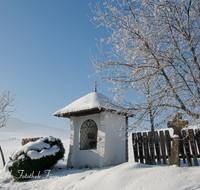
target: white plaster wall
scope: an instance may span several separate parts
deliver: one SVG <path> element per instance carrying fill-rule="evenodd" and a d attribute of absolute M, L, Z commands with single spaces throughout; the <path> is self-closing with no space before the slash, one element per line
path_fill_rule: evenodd
<path fill-rule="evenodd" d="M 118 164 L 122 163 L 126 161 L 125 151 L 126 151 L 125 147 L 126 143 L 123 139 L 125 137 L 125 133 L 120 135 L 119 131 L 121 127 L 125 128 L 125 117 L 116 115 L 115 114 L 100 112 L 102 113 L 85 116 L 77 117 L 71 117 L 70 120 L 71 132 L 70 143 L 70 147 L 68 159 L 68 167 L 72 166 L 76 168 L 82 167 L 87 165 L 94 167 L 101 167 L 105 166 Z M 98 129 L 97 136 L 97 149 L 84 150 L 80 150 L 79 141 L 80 143 L 80 129 L 82 125 L 88 118 L 94 120 L 97 125 Z"/>
<path fill-rule="evenodd" d="M 74 127 L 76 124 L 76 122 L 74 118 L 71 118 L 70 121 L 70 126 L 71 130 L 70 135 L 70 141 L 69 150 L 67 162 L 67 166 L 69 167 L 73 166 L 72 161 L 73 159 L 74 161 L 74 153 L 73 155 L 74 149 L 74 145 L 73 147 L 74 143 Z"/>
<path fill-rule="evenodd" d="M 106 113 L 105 114 L 106 131 L 105 144 L 105 151 L 104 162 L 103 166 L 113 165 L 120 164 L 126 162 L 126 150 L 125 131 L 121 129 L 125 129 L 126 125 L 125 121 L 126 121 L 124 116 L 122 116 L 114 114 L 108 112 Z"/>
<path fill-rule="evenodd" d="M 72 130 L 74 131 L 70 133 L 73 135 L 74 135 L 73 144 L 73 150 L 71 154 L 71 166 L 75 167 L 76 168 L 82 167 L 88 165 L 88 166 L 97 167 L 99 166 L 99 155 L 104 154 L 100 151 L 104 151 L 98 146 L 102 147 L 101 146 L 102 142 L 98 143 L 97 144 L 97 149 L 84 150 L 80 150 L 80 144 L 79 146 L 80 138 L 80 129 L 83 123 L 88 119 L 92 119 L 97 125 L 98 130 L 97 135 L 97 142 L 99 138 L 99 134 L 101 135 L 100 115 L 101 114 L 94 114 L 92 115 L 78 117 L 74 117 L 70 118 L 71 131 Z M 71 124 L 74 123 L 74 126 Z"/>

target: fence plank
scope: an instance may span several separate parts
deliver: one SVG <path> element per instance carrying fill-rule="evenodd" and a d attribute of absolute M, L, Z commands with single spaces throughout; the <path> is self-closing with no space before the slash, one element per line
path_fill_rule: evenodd
<path fill-rule="evenodd" d="M 142 133 L 140 132 L 136 133 L 132 133 L 132 139 L 135 162 L 138 162 L 139 159 L 141 164 L 142 163 L 154 165 L 156 164 L 155 159 L 156 157 L 157 159 L 157 163 L 161 165 L 161 158 L 163 162 L 163 164 L 167 164 L 166 158 L 167 160 L 167 157 L 171 156 L 171 140 L 169 132 L 169 130 L 166 130 L 164 136 L 164 131 L 160 131 L 159 136 L 157 131 L 155 131 L 155 135 L 153 139 L 151 131 Z M 200 158 L 200 146 L 200 132 L 197 128 L 195 131 L 195 135 L 193 129 L 188 129 L 188 134 L 186 130 L 182 130 L 182 135 L 179 135 L 180 143 L 182 143 L 182 151 L 180 147 L 180 153 L 179 157 L 184 159 L 183 160 L 187 159 L 188 166 L 192 166 L 192 159 L 193 157 L 195 167 L 199 165 L 198 164 L 197 158 Z M 33 139 L 24 139 L 23 138 L 22 143 L 26 143 L 28 141 L 34 141 L 38 139 L 39 138 L 35 138 Z M 169 155 L 166 155 L 166 148 L 167 150 L 167 154 Z"/>
<path fill-rule="evenodd" d="M 183 140 L 184 145 L 185 149 L 186 156 L 187 158 L 188 166 L 192 166 L 191 157 L 190 151 L 188 138 L 187 134 L 185 130 L 182 130 Z"/>
<path fill-rule="evenodd" d="M 198 149 L 199 151 L 199 155 L 200 153 L 200 133 L 199 129 L 195 129 L 195 137 L 197 144 Z"/>
<path fill-rule="evenodd" d="M 150 132 L 148 132 L 148 136 L 150 151 L 150 159 L 151 157 L 150 163 L 153 165 L 157 164 L 155 163 L 155 159 L 154 144 L 154 139 L 152 137 L 152 133 Z"/>
<path fill-rule="evenodd" d="M 169 132 L 169 130 L 166 130 L 165 133 L 166 145 L 167 147 L 168 159 L 171 155 L 171 140 Z"/>
<path fill-rule="evenodd" d="M 144 150 L 145 160 L 145 164 L 150 164 L 149 152 L 148 139 L 147 134 L 145 131 L 143 134 L 143 140 Z"/>
<path fill-rule="evenodd" d="M 137 144 L 137 140 L 136 133 L 132 133 L 132 139 L 133 149 L 135 162 L 138 162 L 138 153 Z"/>
<path fill-rule="evenodd" d="M 179 136 L 180 142 L 179 141 L 180 151 L 181 156 L 182 155 L 184 165 L 186 163 L 185 158 L 185 156 L 183 144 L 183 138 L 180 132 Z"/>
<path fill-rule="evenodd" d="M 166 152 L 165 143 L 165 139 L 164 132 L 162 131 L 158 132 L 160 133 L 160 143 L 162 155 L 163 164 L 167 164 L 166 159 Z"/>
<path fill-rule="evenodd" d="M 194 136 L 194 132 L 193 129 L 189 129 L 188 131 L 189 133 L 189 137 L 192 153 L 195 167 L 196 166 L 198 166 L 198 164 L 197 157 L 198 157 L 196 145 Z"/>
<path fill-rule="evenodd" d="M 138 138 L 138 142 L 139 154 L 140 163 L 144 163 L 143 158 L 143 148 L 142 143 L 143 145 L 142 139 L 141 132 L 138 132 L 137 134 Z"/>
<path fill-rule="evenodd" d="M 154 131 L 155 137 L 155 147 L 157 159 L 157 163 L 160 164 L 161 164 L 161 159 L 160 150 L 159 139 L 158 135 L 158 131 Z"/>
<path fill-rule="evenodd" d="M 28 143 L 29 142 L 34 142 L 38 140 L 38 139 L 42 139 L 44 137 L 37 137 L 35 138 L 30 138 L 22 139 L 22 143 L 21 141 L 22 146 Z"/>

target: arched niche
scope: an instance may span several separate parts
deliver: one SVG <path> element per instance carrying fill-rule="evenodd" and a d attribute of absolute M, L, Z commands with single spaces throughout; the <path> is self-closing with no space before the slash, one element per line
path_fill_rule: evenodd
<path fill-rule="evenodd" d="M 97 133 L 98 129 L 96 124 L 93 120 L 89 119 L 85 121 L 82 125 L 80 131 L 80 150 L 96 149 L 97 147 Z"/>

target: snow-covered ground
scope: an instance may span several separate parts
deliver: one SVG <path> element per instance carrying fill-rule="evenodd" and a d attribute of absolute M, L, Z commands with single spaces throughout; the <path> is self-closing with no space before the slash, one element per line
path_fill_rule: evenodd
<path fill-rule="evenodd" d="M 0 189 L 13 189 L 20 190 L 35 189 L 39 190 L 60 189 L 90 190 L 110 190 L 133 189 L 168 190 L 173 190 L 200 189 L 200 166 L 196 166 L 189 167 L 182 163 L 181 167 L 173 166 L 164 166 L 162 165 L 150 166 L 138 163 L 135 163 L 131 157 L 130 162 L 125 163 L 120 165 L 100 168 L 70 169 L 66 169 L 67 157 L 69 145 L 69 137 L 65 138 L 61 138 L 66 150 L 65 159 L 58 162 L 59 163 L 43 174 L 39 174 L 38 178 L 29 180 L 25 182 L 14 182 L 12 178 L 7 174 L 5 174 L 2 168 L 2 161 L 0 157 Z M 23 133 L 23 137 L 19 134 L 17 134 L 13 132 L 1 133 L 0 138 L 1 145 L 5 155 L 6 161 L 8 161 L 10 154 L 21 146 L 21 138 L 25 137 Z M 133 154 L 131 147 L 129 150 L 130 154 Z M 28 132 L 25 136 L 29 137 Z"/>
<path fill-rule="evenodd" d="M 66 169 L 66 160 L 59 163 L 44 174 L 39 175 L 37 179 L 32 179 L 28 181 L 24 182 L 13 182 L 13 180 L 8 177 L 1 175 L 1 179 L 0 188 L 5 189 L 14 189 L 18 190 L 35 189 L 39 190 L 41 189 L 46 190 L 55 189 L 59 190 L 63 189 L 88 190 L 119 190 L 139 189 L 146 190 L 144 189 L 157 190 L 155 189 L 164 190 L 173 190 L 200 189 L 200 171 L 199 167 L 191 167 L 183 166 L 179 167 L 173 166 L 149 166 L 142 164 L 131 162 L 125 163 L 117 166 L 113 166 L 101 168 L 85 169 L 77 170 L 79 169 Z"/>

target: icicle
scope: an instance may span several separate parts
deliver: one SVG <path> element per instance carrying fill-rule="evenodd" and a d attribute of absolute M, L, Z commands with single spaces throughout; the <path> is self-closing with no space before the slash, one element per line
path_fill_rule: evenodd
<path fill-rule="evenodd" d="M 57 128 L 58 126 L 58 115 L 57 117 Z"/>

